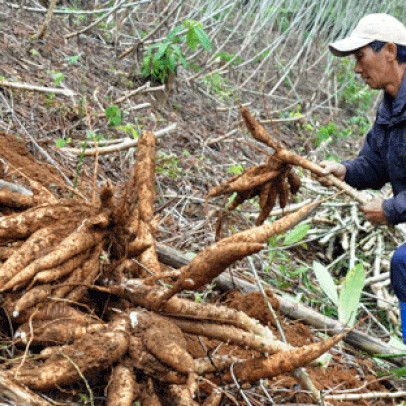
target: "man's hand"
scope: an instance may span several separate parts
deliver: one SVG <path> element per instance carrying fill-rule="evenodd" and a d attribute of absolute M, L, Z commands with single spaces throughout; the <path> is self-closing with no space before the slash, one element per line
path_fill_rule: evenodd
<path fill-rule="evenodd" d="M 383 200 L 384 199 L 376 198 L 364 205 L 361 209 L 365 216 L 365 217 L 371 224 L 376 225 L 381 225 L 388 224 L 388 222 L 383 211 L 383 206 L 382 208 Z"/>
<path fill-rule="evenodd" d="M 341 180 L 344 180 L 346 173 L 346 167 L 342 164 L 332 161 L 325 160 L 327 161 L 321 161 L 320 165 L 323 169 L 323 174 L 324 172 L 325 176 L 314 176 L 322 185 L 327 186 L 332 186 L 332 182 L 328 179 L 328 174 L 332 174 Z"/>

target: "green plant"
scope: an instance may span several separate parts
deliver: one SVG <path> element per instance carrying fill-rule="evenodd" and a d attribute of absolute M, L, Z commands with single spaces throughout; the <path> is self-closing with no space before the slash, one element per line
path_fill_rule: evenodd
<path fill-rule="evenodd" d="M 259 57 L 256 57 L 254 60 L 255 63 L 260 63 L 263 59 L 267 58 L 270 53 L 270 50 L 265 50 L 260 53 Z"/>
<path fill-rule="evenodd" d="M 238 174 L 243 172 L 244 170 L 244 169 L 241 165 L 237 164 L 233 164 L 230 169 L 225 173 L 230 174 Z"/>
<path fill-rule="evenodd" d="M 139 132 L 135 127 L 133 124 L 127 124 L 125 125 L 116 127 L 118 128 L 116 129 L 121 130 L 127 133 L 134 139 L 138 139 L 139 137 Z"/>
<path fill-rule="evenodd" d="M 229 195 L 227 202 L 227 206 L 228 206 L 233 202 L 237 195 L 237 192 L 233 192 L 231 195 L 230 197 Z"/>
<path fill-rule="evenodd" d="M 345 122 L 346 126 L 350 129 L 352 133 L 362 135 L 366 133 L 369 129 L 371 125 L 371 124 L 367 118 L 368 117 L 362 116 L 353 116 L 351 119 Z"/>
<path fill-rule="evenodd" d="M 78 54 L 73 56 L 69 56 L 64 58 L 65 60 L 66 61 L 71 64 L 75 64 L 81 57 L 83 54 L 83 52 L 81 52 Z"/>
<path fill-rule="evenodd" d="M 350 327 L 354 325 L 357 313 L 361 295 L 365 279 L 365 274 L 363 264 L 359 263 L 348 271 L 343 283 L 339 295 L 335 283 L 328 270 L 320 263 L 314 260 L 313 265 L 313 270 L 322 290 L 338 309 L 338 318 L 341 323 Z"/>
<path fill-rule="evenodd" d="M 173 178 L 177 178 L 181 174 L 181 170 L 178 166 L 179 160 L 175 155 L 171 154 L 167 154 L 162 151 L 158 151 L 156 159 L 156 172 L 168 175 Z"/>
<path fill-rule="evenodd" d="M 105 140 L 105 138 L 103 134 L 98 132 L 100 131 L 98 129 L 96 130 L 86 130 L 86 138 L 95 142 L 97 142 Z"/>
<path fill-rule="evenodd" d="M 235 52 L 234 52 L 231 54 L 227 53 L 229 52 L 221 51 L 216 54 L 216 58 L 221 62 L 228 62 L 234 58 L 235 54 Z M 241 57 L 236 57 L 231 64 L 232 65 L 237 65 L 237 64 L 242 62 L 243 61 Z"/>
<path fill-rule="evenodd" d="M 115 105 L 111 105 L 105 109 L 106 118 L 109 120 L 109 125 L 112 126 L 117 126 L 121 124 L 122 120 L 121 110 Z"/>
<path fill-rule="evenodd" d="M 143 77 L 147 77 L 151 76 L 154 80 L 164 83 L 169 76 L 170 73 L 174 73 L 176 68 L 180 63 L 187 69 L 189 65 L 184 54 L 177 44 L 186 41 L 189 49 L 194 51 L 199 44 L 206 50 L 210 50 L 212 46 L 209 39 L 203 29 L 200 23 L 194 20 L 185 20 L 183 25 L 176 27 L 170 31 L 167 37 L 163 42 L 152 45 L 148 48 L 144 56 L 141 68 Z M 186 29 L 186 35 L 180 35 L 181 31 Z"/>
<path fill-rule="evenodd" d="M 76 189 L 77 185 L 77 184 L 81 170 L 85 155 L 85 152 L 87 148 L 87 141 L 85 141 L 83 145 L 82 151 L 80 156 L 79 159 L 78 165 L 76 169 L 76 173 L 73 184 L 73 188 Z M 73 199 L 74 195 L 74 194 L 73 191 L 71 196 Z"/>
<path fill-rule="evenodd" d="M 289 29 L 292 16 L 292 12 L 287 9 L 281 8 L 279 8 L 279 16 L 277 21 L 278 29 L 282 32 L 286 31 Z M 268 13 L 273 11 L 272 8 L 268 10 Z"/>
<path fill-rule="evenodd" d="M 79 393 L 78 395 L 80 399 L 81 402 L 83 402 L 83 404 L 90 404 L 91 402 L 91 401 L 88 394 L 83 393 Z"/>
<path fill-rule="evenodd" d="M 198 303 L 199 302 L 205 302 L 208 295 L 209 295 L 212 293 L 215 286 L 215 285 L 213 282 L 210 286 L 202 292 L 192 291 L 185 291 L 185 293 L 188 293 L 193 295 L 194 297 L 194 301 Z"/>
<path fill-rule="evenodd" d="M 206 85 L 209 92 L 217 97 L 222 101 L 229 101 L 238 100 L 237 94 L 236 94 L 234 89 L 228 85 L 228 83 L 226 79 L 218 73 L 210 73 L 206 75 L 201 80 L 202 84 Z"/>
<path fill-rule="evenodd" d="M 57 87 L 60 84 L 61 80 L 65 78 L 65 74 L 60 72 L 51 70 L 52 71 L 47 71 L 47 73 L 52 75 L 54 80 L 54 83 Z"/>
<path fill-rule="evenodd" d="M 279 234 L 273 237 L 269 238 L 268 242 L 269 254 L 269 261 L 272 262 L 277 252 L 283 250 L 283 247 L 285 247 L 297 244 L 302 241 L 307 234 L 311 226 L 307 224 L 299 224 L 287 233 L 283 234 Z M 283 239 L 282 247 L 278 246 L 278 242 L 282 240 Z"/>
<path fill-rule="evenodd" d="M 72 138 L 69 138 L 66 140 L 62 138 L 60 138 L 56 140 L 56 146 L 57 148 L 61 148 L 65 146 L 67 142 L 68 143 L 72 141 Z"/>
<path fill-rule="evenodd" d="M 80 156 L 79 159 L 78 165 L 76 169 L 76 175 L 73 182 L 73 188 L 76 189 L 79 177 L 83 163 L 85 155 L 85 154 L 88 144 L 87 140 L 85 140 L 82 147 L 82 151 Z M 104 138 L 103 134 L 98 134 L 98 130 L 92 131 L 94 130 L 87 130 L 86 133 L 86 138 L 90 140 L 92 140 L 96 142 L 103 140 L 104 140 Z M 72 198 L 74 195 L 74 193 L 72 193 Z"/>
<path fill-rule="evenodd" d="M 316 147 L 320 146 L 321 143 L 330 139 L 330 143 L 339 139 L 347 136 L 351 133 L 351 129 L 348 128 L 342 132 L 333 121 L 330 121 L 327 126 L 321 126 L 317 132 L 313 140 L 314 146 Z"/>
<path fill-rule="evenodd" d="M 289 109 L 289 111 L 281 112 L 278 114 L 280 118 L 298 118 L 303 117 L 301 104 L 297 104 L 294 108 Z"/>
<path fill-rule="evenodd" d="M 310 224 L 299 224 L 296 226 L 289 232 L 284 236 L 283 246 L 289 246 L 301 242 L 307 234 L 310 228 Z"/>
<path fill-rule="evenodd" d="M 278 260 L 280 270 L 282 274 L 294 279 L 300 278 L 307 287 L 310 283 L 307 274 L 308 267 L 301 267 L 291 266 L 289 253 L 286 248 L 300 243 L 304 245 L 303 240 L 307 234 L 311 226 L 307 224 L 299 224 L 285 234 L 280 234 L 268 239 L 268 261 L 269 265 Z M 271 282 L 275 284 L 280 289 L 289 287 L 292 284 L 284 278 L 280 278 Z M 268 271 L 270 268 L 268 267 L 264 270 Z"/>

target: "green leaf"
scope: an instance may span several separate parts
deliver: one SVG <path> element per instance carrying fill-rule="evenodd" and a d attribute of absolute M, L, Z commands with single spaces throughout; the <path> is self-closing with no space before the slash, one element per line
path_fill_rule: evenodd
<path fill-rule="evenodd" d="M 122 117 L 121 116 L 121 110 L 115 105 L 111 105 L 105 109 L 106 118 L 110 119 L 109 120 L 109 124 L 112 126 L 116 126 L 120 124 L 121 124 Z"/>
<path fill-rule="evenodd" d="M 194 30 L 196 34 L 200 43 L 206 50 L 210 50 L 212 49 L 212 45 L 209 38 L 202 28 L 198 26 Z"/>
<path fill-rule="evenodd" d="M 363 264 L 359 263 L 350 270 L 349 270 L 342 286 L 339 298 L 338 313 L 339 321 L 349 327 L 354 326 L 360 300 L 362 290 L 364 285 L 365 275 Z"/>
<path fill-rule="evenodd" d="M 237 195 L 237 192 L 233 192 L 233 193 L 228 199 L 227 206 L 231 204 L 233 202 Z"/>
<path fill-rule="evenodd" d="M 160 43 L 157 52 L 155 53 L 153 57 L 153 61 L 155 62 L 161 59 L 167 50 L 169 46 L 169 43 L 165 42 L 161 44 Z"/>
<path fill-rule="evenodd" d="M 199 39 L 197 34 L 195 30 L 197 29 L 193 26 L 190 26 L 187 32 L 187 41 L 189 48 L 193 51 L 194 51 L 199 43 Z"/>
<path fill-rule="evenodd" d="M 404 376 L 405 374 L 406 376 L 406 366 L 398 369 L 390 369 L 389 372 L 392 373 L 396 374 L 398 378 L 400 378 Z"/>
<path fill-rule="evenodd" d="M 65 146 L 66 142 L 64 139 L 57 139 L 56 142 L 56 147 L 61 148 Z"/>
<path fill-rule="evenodd" d="M 169 71 L 174 72 L 176 68 L 176 60 L 172 55 L 168 60 L 166 66 Z"/>
<path fill-rule="evenodd" d="M 306 224 L 300 224 L 295 227 L 287 234 L 283 243 L 283 245 L 291 245 L 297 243 L 303 239 L 307 234 L 310 228 L 310 225 Z"/>
<path fill-rule="evenodd" d="M 116 116 L 110 119 L 109 124 L 112 126 L 119 126 L 117 125 L 121 124 L 121 114 L 120 116 Z"/>
<path fill-rule="evenodd" d="M 152 51 L 157 48 L 159 48 L 161 44 L 154 44 L 149 47 L 148 48 L 145 53 L 145 55 L 150 55 L 148 56 L 152 55 Z"/>
<path fill-rule="evenodd" d="M 183 54 L 178 46 L 174 45 L 172 47 L 174 54 L 182 64 L 186 70 L 187 66 L 188 68 L 188 64 Z"/>
<path fill-rule="evenodd" d="M 172 30 L 170 32 L 167 37 L 168 40 L 171 41 L 176 37 L 176 35 L 184 28 L 181 26 L 177 26 L 179 27 L 176 27 Z"/>
<path fill-rule="evenodd" d="M 328 270 L 320 263 L 316 261 L 313 261 L 313 270 L 320 286 L 323 291 L 337 307 L 339 302 L 338 296 L 337 289 L 333 279 L 330 274 Z"/>
<path fill-rule="evenodd" d="M 66 77 L 65 76 L 64 73 L 58 72 L 56 72 L 54 76 L 54 79 L 55 85 L 59 85 L 62 79 Z"/>

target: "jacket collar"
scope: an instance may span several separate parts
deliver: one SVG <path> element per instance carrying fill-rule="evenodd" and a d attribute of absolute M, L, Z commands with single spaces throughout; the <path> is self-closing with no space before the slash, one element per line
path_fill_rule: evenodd
<path fill-rule="evenodd" d="M 396 98 L 394 98 L 389 94 L 385 92 L 383 99 L 378 109 L 376 121 L 378 124 L 391 125 L 398 123 L 398 122 L 406 120 L 406 74 L 405 74 L 398 92 Z"/>

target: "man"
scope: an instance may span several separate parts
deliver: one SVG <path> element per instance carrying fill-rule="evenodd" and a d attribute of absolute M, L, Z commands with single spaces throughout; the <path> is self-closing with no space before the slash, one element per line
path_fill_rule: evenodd
<path fill-rule="evenodd" d="M 364 144 L 359 155 L 356 159 L 339 163 L 328 161 L 321 162 L 326 174 L 331 173 L 358 189 L 379 189 L 389 181 L 392 186 L 394 197 L 386 200 L 375 199 L 361 208 L 367 220 L 376 225 L 390 224 L 395 225 L 406 221 L 406 58 L 406 28 L 400 21 L 389 15 L 380 13 L 368 15 L 362 18 L 349 37 L 329 44 L 329 49 L 336 56 L 341 57 L 355 55 L 355 73 L 359 74 L 371 89 L 384 89 L 384 97 L 378 108 L 376 119 L 372 128 L 368 133 Z M 391 261 L 391 284 L 400 302 L 403 340 L 406 344 L 406 242 L 395 251 Z"/>

